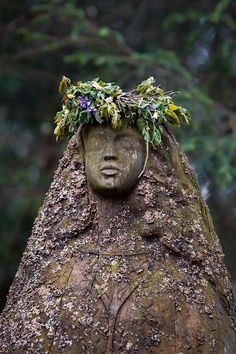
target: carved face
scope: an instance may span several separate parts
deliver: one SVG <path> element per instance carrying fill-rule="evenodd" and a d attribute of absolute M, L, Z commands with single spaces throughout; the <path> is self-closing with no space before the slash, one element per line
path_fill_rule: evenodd
<path fill-rule="evenodd" d="M 114 129 L 109 125 L 97 126 L 87 126 L 83 132 L 83 137 L 85 152 L 85 163 L 87 178 L 89 183 L 96 192 L 106 195 L 112 198 L 129 191 L 138 179 L 138 177 L 143 167 L 145 159 L 145 142 L 138 130 L 132 127 L 123 127 L 120 129 Z"/>

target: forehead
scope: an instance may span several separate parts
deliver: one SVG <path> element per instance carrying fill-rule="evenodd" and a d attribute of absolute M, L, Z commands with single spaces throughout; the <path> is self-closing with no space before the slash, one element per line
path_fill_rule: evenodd
<path fill-rule="evenodd" d="M 123 128 L 116 129 L 107 124 L 108 125 L 91 125 L 86 126 L 83 130 L 83 137 L 85 140 L 89 139 L 93 137 L 105 137 L 113 139 L 113 138 L 118 137 L 125 137 L 127 136 L 132 138 L 136 138 L 143 141 L 143 137 L 142 136 L 139 132 L 136 127 L 127 126 L 121 127 Z"/>

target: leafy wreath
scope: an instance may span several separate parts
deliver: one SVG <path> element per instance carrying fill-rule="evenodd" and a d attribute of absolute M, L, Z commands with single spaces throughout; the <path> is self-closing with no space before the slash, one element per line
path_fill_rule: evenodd
<path fill-rule="evenodd" d="M 121 128 L 124 121 L 130 125 L 136 126 L 143 136 L 145 141 L 155 147 L 161 143 L 162 124 L 168 122 L 175 126 L 180 126 L 180 120 L 182 119 L 184 123 L 189 124 L 190 115 L 188 111 L 184 108 L 175 104 L 172 99 L 173 92 L 165 92 L 158 86 L 154 85 L 155 81 L 153 77 L 150 77 L 139 84 L 136 89 L 129 92 L 123 92 L 121 88 L 114 83 L 107 83 L 97 78 L 91 81 L 85 82 L 78 81 L 75 85 L 71 84 L 71 80 L 63 76 L 59 86 L 59 92 L 63 93 L 62 106 L 62 110 L 58 112 L 55 117 L 56 127 L 54 131 L 57 138 L 63 137 L 70 138 L 81 126 L 95 123 L 102 124 L 108 122 L 115 128 Z"/>

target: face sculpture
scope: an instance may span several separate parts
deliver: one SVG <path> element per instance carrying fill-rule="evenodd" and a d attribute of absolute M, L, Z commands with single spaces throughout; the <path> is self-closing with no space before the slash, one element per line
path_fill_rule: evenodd
<path fill-rule="evenodd" d="M 138 177 L 143 168 L 145 159 L 145 142 L 138 130 L 133 127 L 123 127 L 120 129 L 115 129 L 108 125 L 87 126 L 83 132 L 83 139 L 85 151 L 85 165 L 88 182 L 95 191 L 104 195 L 111 197 L 116 197 L 130 190 L 138 179 Z"/>

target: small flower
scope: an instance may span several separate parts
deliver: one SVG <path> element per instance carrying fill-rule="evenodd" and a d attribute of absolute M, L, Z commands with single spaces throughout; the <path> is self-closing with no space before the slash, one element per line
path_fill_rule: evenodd
<path fill-rule="evenodd" d="M 97 111 L 95 107 L 91 107 L 91 105 L 87 110 L 87 111 L 92 113 L 96 113 L 96 111 Z"/>
<path fill-rule="evenodd" d="M 110 97 L 108 97 L 105 99 L 106 103 L 110 103 L 114 100 L 113 99 L 110 95 Z"/>
<path fill-rule="evenodd" d="M 70 100 L 71 99 L 75 97 L 74 94 L 67 94 L 67 96 Z"/>
<path fill-rule="evenodd" d="M 148 106 L 150 111 L 153 112 L 157 109 L 157 105 L 155 104 L 151 104 Z"/>
<path fill-rule="evenodd" d="M 86 98 L 83 96 L 78 96 L 77 98 L 79 101 L 81 107 L 85 109 L 88 109 L 91 104 L 91 101 Z"/>
<path fill-rule="evenodd" d="M 122 126 L 122 120 L 125 116 L 132 124 L 137 124 L 138 128 L 143 135 L 144 139 L 153 145 L 157 145 L 161 144 L 161 133 L 162 131 L 161 124 L 165 122 L 178 126 L 180 125 L 180 117 L 187 124 L 189 124 L 189 114 L 187 110 L 180 106 L 175 105 L 171 97 L 173 93 L 169 91 L 168 95 L 162 91 L 160 87 L 154 86 L 154 78 L 150 77 L 142 82 L 136 89 L 129 92 L 122 92 L 119 86 L 112 83 L 107 83 L 102 81 L 98 78 L 92 81 L 84 82 L 79 81 L 76 85 L 72 85 L 70 79 L 63 77 L 60 86 L 59 91 L 64 95 L 62 101 L 62 111 L 58 112 L 55 119 L 57 126 L 55 130 L 55 135 L 71 135 L 76 131 L 78 123 L 88 124 L 96 122 L 101 123 L 109 121 L 114 128 L 118 128 Z"/>

